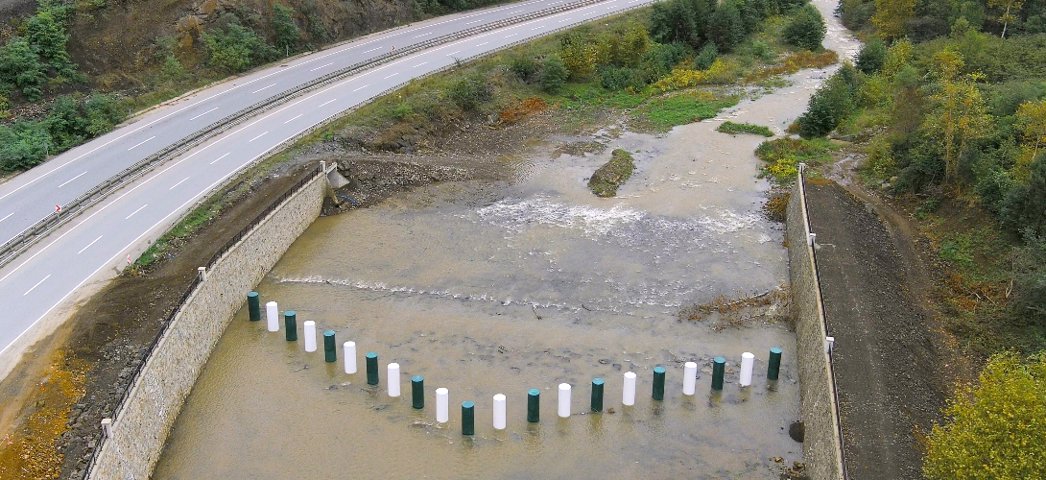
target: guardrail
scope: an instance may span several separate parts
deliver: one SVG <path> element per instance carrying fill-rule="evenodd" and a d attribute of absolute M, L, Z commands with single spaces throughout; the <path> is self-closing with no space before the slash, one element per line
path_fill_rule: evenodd
<path fill-rule="evenodd" d="M 218 134 L 268 109 L 286 103 L 303 94 L 360 72 L 365 69 L 388 62 L 394 59 L 477 34 L 585 6 L 600 3 L 604 0 L 581 0 L 503 19 L 430 39 L 353 64 L 274 95 L 223 118 L 165 147 L 159 151 L 139 161 L 102 183 L 67 203 L 60 212 L 53 213 L 20 233 L 0 246 L 0 268 L 4 267 L 49 234 L 67 223 L 92 206 L 97 204 L 119 189 L 151 172 L 153 167 L 165 161 L 170 160 L 212 138 Z"/>

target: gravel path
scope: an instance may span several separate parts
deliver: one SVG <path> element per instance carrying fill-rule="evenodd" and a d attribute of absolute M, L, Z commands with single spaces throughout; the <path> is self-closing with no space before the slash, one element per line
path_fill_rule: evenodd
<path fill-rule="evenodd" d="M 937 342 L 930 323 L 909 287 L 905 264 L 890 234 L 871 209 L 834 183 L 808 184 L 808 201 L 813 231 L 817 233 L 817 261 L 829 327 L 836 340 L 833 358 L 839 391 L 844 441 L 844 458 L 850 478 L 862 480 L 921 479 L 921 448 L 916 440 L 917 432 L 928 432 L 944 403 L 945 396 L 939 382 Z"/>

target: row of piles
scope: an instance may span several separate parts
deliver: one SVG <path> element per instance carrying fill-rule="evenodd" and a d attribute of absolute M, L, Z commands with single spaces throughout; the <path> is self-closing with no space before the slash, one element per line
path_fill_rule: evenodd
<path fill-rule="evenodd" d="M 497 430 L 505 430 L 507 421 L 507 397 L 499 393 L 493 396 L 493 427 Z M 630 371 L 623 373 L 622 404 L 629 407 L 635 405 L 637 376 L 635 372 Z M 595 413 L 603 412 L 605 379 L 597 376 L 591 383 L 590 410 Z M 569 418 L 571 414 L 571 384 L 561 383 L 558 387 L 557 415 L 561 418 Z M 445 388 L 436 388 L 436 419 L 439 424 L 449 422 L 449 390 Z M 661 365 L 653 367 L 652 399 L 658 401 L 664 400 L 667 370 Z M 462 434 L 475 435 L 475 402 L 465 401 L 461 404 L 462 420 Z M 696 393 L 697 367 L 696 362 L 685 362 L 682 389 L 684 395 L 691 396 Z M 533 423 L 540 422 L 540 390 L 533 388 L 527 392 L 527 421 Z M 411 379 L 412 408 L 423 409 L 425 405 L 424 378 L 420 375 L 413 375 Z M 723 390 L 726 361 L 721 355 L 713 359 L 711 387 L 714 392 Z M 387 388 L 389 397 L 400 397 L 400 364 L 390 362 L 387 366 L 388 383 Z M 743 352 L 742 357 L 739 385 L 743 388 L 751 385 L 755 356 L 750 352 Z M 378 385 L 380 381 L 379 375 L 378 356 L 377 352 L 367 352 L 365 356 L 367 385 Z M 781 347 L 772 347 L 769 352 L 767 375 L 769 382 L 778 380 L 782 354 Z M 345 374 L 357 374 L 355 342 L 348 341 L 343 344 Z M 323 331 L 325 362 L 332 363 L 337 361 L 337 350 L 334 330 Z M 297 341 L 297 318 L 295 310 L 284 311 L 285 337 L 287 341 Z M 305 350 L 311 352 L 317 351 L 315 322 L 307 321 L 303 323 Z M 260 296 L 258 292 L 252 291 L 247 294 L 249 319 L 255 321 L 261 321 Z M 267 326 L 270 332 L 279 332 L 279 317 L 277 302 L 267 302 L 266 306 Z"/>

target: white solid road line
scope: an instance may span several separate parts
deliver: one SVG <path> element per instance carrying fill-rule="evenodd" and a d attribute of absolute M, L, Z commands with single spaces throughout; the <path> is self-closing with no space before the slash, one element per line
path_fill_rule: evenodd
<path fill-rule="evenodd" d="M 50 278 L 51 274 L 49 274 L 46 276 L 38 282 L 32 287 L 23 294 L 23 296 L 25 296 L 32 292 L 34 290 L 41 284 L 45 281 Z"/>
<path fill-rule="evenodd" d="M 179 186 L 190 178 L 191 177 L 185 177 L 185 178 L 173 185 L 169 188 L 169 191 Z"/>
<path fill-rule="evenodd" d="M 191 121 L 193 121 L 216 110 L 218 110 L 218 106 L 206 111 L 188 119 Z"/>
<path fill-rule="evenodd" d="M 248 143 L 251 143 L 256 140 L 264 136 L 268 133 L 270 132 L 266 131 L 249 140 Z"/>
<path fill-rule="evenodd" d="M 148 204 L 144 204 L 135 210 L 127 216 L 126 215 L 125 220 L 128 220 L 145 208 L 149 205 Z"/>
<path fill-rule="evenodd" d="M 99 235 L 97 238 L 85 246 L 77 252 L 77 255 L 81 254 L 82 252 L 86 250 L 100 240 L 103 236 L 104 235 Z"/>
<path fill-rule="evenodd" d="M 253 94 L 255 94 L 267 89 L 276 85 L 276 83 L 271 83 L 273 84 L 268 85 L 257 90 L 250 92 Z"/>
<path fill-rule="evenodd" d="M 285 125 L 303 116 L 303 114 L 299 114 L 284 122 L 282 123 Z"/>
<path fill-rule="evenodd" d="M 327 105 L 336 101 L 338 100 L 336 99 L 332 99 L 319 105 L 317 108 L 321 108 Z"/>
<path fill-rule="evenodd" d="M 1 219 L 0 218 L 0 222 L 1 222 L 13 216 L 13 212 L 5 216 Z"/>
<path fill-rule="evenodd" d="M 214 164 L 228 156 L 231 152 L 227 152 L 209 163 L 210 165 L 214 165 Z"/>
<path fill-rule="evenodd" d="M 57 187 L 61 188 L 70 183 L 74 181 L 87 173 L 87 171 L 85 171 L 80 174 L 64 182 Z"/>
<path fill-rule="evenodd" d="M 369 84 L 365 85 L 364 85 L 353 90 L 353 92 L 356 92 L 368 87 L 369 87 Z"/>
<path fill-rule="evenodd" d="M 313 68 L 308 71 L 313 72 L 324 68 L 329 66 L 333 65 L 333 61 L 329 63 Z"/>
<path fill-rule="evenodd" d="M 156 138 L 156 136 L 153 136 L 129 148 L 128 149 L 127 151 L 130 151 Z"/>

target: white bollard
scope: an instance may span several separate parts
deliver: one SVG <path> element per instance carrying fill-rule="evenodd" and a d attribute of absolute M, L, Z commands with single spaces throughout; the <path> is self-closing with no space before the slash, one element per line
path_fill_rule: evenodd
<path fill-rule="evenodd" d="M 389 363 L 387 366 L 387 373 L 388 377 L 387 381 L 388 395 L 391 397 L 399 397 L 401 393 L 400 390 L 400 365 L 397 363 Z"/>
<path fill-rule="evenodd" d="M 493 396 L 493 427 L 497 430 L 503 430 L 506 428 L 507 416 L 507 401 L 505 395 L 500 393 Z"/>
<path fill-rule="evenodd" d="M 315 352 L 317 349 L 316 326 L 314 321 L 307 321 L 303 324 L 305 351 L 308 352 Z"/>
<path fill-rule="evenodd" d="M 683 395 L 691 396 L 695 394 L 696 388 L 697 364 L 694 362 L 686 362 L 684 365 Z"/>
<path fill-rule="evenodd" d="M 635 404 L 636 388 L 636 381 L 637 375 L 633 372 L 629 371 L 624 374 L 623 390 L 622 401 L 623 405 L 632 406 Z"/>
<path fill-rule="evenodd" d="M 277 302 L 271 301 L 266 303 L 267 329 L 270 332 L 279 332 L 279 315 Z"/>
<path fill-rule="evenodd" d="M 569 418 L 571 413 L 571 386 L 566 383 L 560 383 L 558 389 L 558 416 L 561 418 Z"/>
<path fill-rule="evenodd" d="M 356 343 L 352 341 L 348 341 L 343 344 L 344 353 L 345 373 L 348 374 L 353 374 L 357 373 Z"/>
<path fill-rule="evenodd" d="M 743 352 L 742 357 L 739 384 L 742 387 L 750 386 L 752 382 L 752 376 L 754 365 L 754 354 L 750 352 Z"/>
<path fill-rule="evenodd" d="M 449 420 L 449 392 L 447 388 L 436 388 L 436 421 L 439 423 L 447 423 Z"/>
<path fill-rule="evenodd" d="M 834 347 L 834 340 L 835 342 L 834 336 L 828 336 L 826 337 L 825 346 L 825 351 L 827 354 L 831 354 Z"/>

